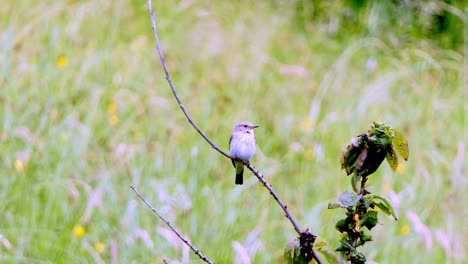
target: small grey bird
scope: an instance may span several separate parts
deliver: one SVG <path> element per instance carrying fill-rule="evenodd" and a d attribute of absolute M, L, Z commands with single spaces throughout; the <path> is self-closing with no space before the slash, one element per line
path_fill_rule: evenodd
<path fill-rule="evenodd" d="M 231 157 L 243 160 L 248 161 L 252 158 L 255 152 L 256 148 L 256 142 L 254 132 L 254 128 L 260 127 L 249 122 L 241 122 L 234 127 L 229 143 L 230 153 Z M 236 169 L 236 173 L 235 184 L 243 185 L 243 176 L 244 166 L 242 163 L 232 160 L 232 164 Z"/>

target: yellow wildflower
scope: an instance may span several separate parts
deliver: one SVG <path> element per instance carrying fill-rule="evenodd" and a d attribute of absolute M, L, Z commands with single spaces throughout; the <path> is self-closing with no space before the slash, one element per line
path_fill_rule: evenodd
<path fill-rule="evenodd" d="M 112 102 L 108 103 L 107 108 L 108 113 L 111 114 L 115 114 L 117 110 L 117 105 L 114 101 L 110 101 Z"/>
<path fill-rule="evenodd" d="M 100 242 L 99 242 L 95 244 L 95 249 L 98 253 L 102 253 L 104 250 L 104 244 Z"/>
<path fill-rule="evenodd" d="M 83 226 L 79 225 L 76 225 L 73 229 L 73 231 L 74 235 L 78 238 L 80 238 L 85 234 L 85 230 Z"/>
<path fill-rule="evenodd" d="M 313 150 L 308 150 L 304 152 L 304 156 L 306 160 L 313 160 L 315 158 L 315 154 Z"/>
<path fill-rule="evenodd" d="M 111 115 L 110 114 L 108 118 L 108 122 L 111 126 L 115 126 L 119 121 L 118 116 L 116 114 L 112 114 Z"/>
<path fill-rule="evenodd" d="M 300 123 L 300 130 L 304 133 L 308 131 L 313 127 L 314 123 L 315 123 L 313 119 L 309 118 L 308 118 L 304 120 Z"/>
<path fill-rule="evenodd" d="M 408 225 L 404 225 L 401 229 L 401 232 L 403 235 L 407 235 L 410 231 L 410 227 Z"/>
<path fill-rule="evenodd" d="M 68 58 L 64 55 L 61 55 L 57 57 L 56 62 L 56 66 L 57 68 L 61 68 L 65 66 L 68 62 Z"/>
<path fill-rule="evenodd" d="M 14 165 L 14 166 L 16 170 L 17 171 L 19 172 L 24 171 L 25 165 L 23 161 L 21 160 L 15 160 Z"/>

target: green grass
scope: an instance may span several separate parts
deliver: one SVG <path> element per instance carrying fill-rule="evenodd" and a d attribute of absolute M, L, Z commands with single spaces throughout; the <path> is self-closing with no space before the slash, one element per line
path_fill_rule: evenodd
<path fill-rule="evenodd" d="M 234 186 L 234 172 L 230 161 L 219 155 L 190 127 L 171 94 L 158 59 L 145 1 L 6 1 L 0 10 L 0 212 L 0 263 L 162 263 L 163 259 L 191 263 L 200 261 L 180 243 L 162 222 L 139 201 L 129 186 L 133 185 L 174 225 L 204 253 L 217 263 L 242 263 L 237 245 L 243 245 L 252 263 L 281 263 L 284 246 L 297 235 L 280 208 L 250 172 L 246 173 L 244 186 Z M 368 129 L 373 119 L 389 123 L 407 135 L 410 145 L 410 158 L 402 172 L 395 173 L 385 164 L 369 180 L 371 191 L 398 199 L 399 220 L 395 222 L 389 217 L 380 217 L 381 225 L 372 232 L 374 240 L 362 249 L 370 261 L 381 263 L 461 263 L 467 259 L 462 246 L 468 244 L 465 219 L 466 187 L 464 152 L 466 69 L 462 51 L 442 49 L 430 41 L 394 45 L 386 40 L 386 31 L 380 37 L 364 38 L 358 35 L 334 37 L 326 32 L 326 25 L 309 25 L 305 31 L 295 26 L 293 4 L 237 3 L 202 1 L 173 3 L 169 1 L 155 1 L 154 6 L 158 19 L 160 38 L 171 74 L 182 100 L 194 119 L 212 140 L 226 150 L 233 125 L 238 121 L 249 120 L 261 126 L 256 132 L 258 150 L 252 162 L 265 176 L 303 227 L 310 227 L 331 250 L 338 245 L 339 234 L 333 224 L 343 216 L 343 211 L 325 209 L 343 191 L 350 190 L 349 180 L 339 166 L 339 155 L 352 137 Z M 411 218 L 415 214 L 430 233 L 430 246 Z M 85 236 L 76 237 L 72 229 L 78 225 L 85 227 Z M 68 59 L 61 68 L 57 64 L 59 55 Z M 104 243 L 103 252 L 96 251 L 95 243 Z M 113 102 L 116 106 L 115 114 L 108 106 Z M 115 125 L 108 123 L 111 118 L 118 119 Z M 448 241 L 447 249 L 439 241 Z"/>

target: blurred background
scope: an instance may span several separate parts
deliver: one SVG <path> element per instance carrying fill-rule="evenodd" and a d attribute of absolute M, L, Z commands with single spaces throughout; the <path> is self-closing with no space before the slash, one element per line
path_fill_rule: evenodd
<path fill-rule="evenodd" d="M 341 236 L 334 228 L 336 221 L 344 216 L 344 210 L 327 210 L 327 203 L 335 201 L 340 192 L 350 191 L 350 180 L 340 168 L 339 155 L 351 138 L 367 130 L 373 120 L 390 124 L 408 137 L 411 157 L 394 172 L 385 162 L 369 180 L 369 189 L 390 199 L 399 213 L 398 221 L 381 214 L 378 227 L 372 230 L 374 241 L 361 249 L 371 263 L 464 263 L 467 258 L 466 191 L 468 186 L 465 161 L 466 61 L 466 7 L 464 1 L 305 1 L 153 1 L 161 42 L 173 80 L 184 104 L 194 119 L 212 140 L 226 151 L 233 125 L 245 119 L 261 126 L 256 131 L 258 151 L 251 161 L 266 177 L 303 228 L 309 227 L 332 252 Z M 192 129 L 173 98 L 157 55 L 146 1 L 18 1 L 6 0 L 0 10 L 0 263 L 163 263 L 201 263 L 132 192 L 129 185 L 134 185 L 158 210 L 205 254 L 218 263 L 282 263 L 283 248 L 297 235 L 278 205 L 250 172 L 246 172 L 244 186 L 235 186 L 232 163 L 216 152 Z"/>

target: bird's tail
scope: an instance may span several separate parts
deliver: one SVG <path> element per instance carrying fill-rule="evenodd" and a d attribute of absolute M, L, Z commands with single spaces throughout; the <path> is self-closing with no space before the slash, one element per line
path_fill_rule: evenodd
<path fill-rule="evenodd" d="M 236 173 L 235 184 L 242 185 L 243 183 L 243 179 L 244 165 L 241 163 L 236 163 Z"/>

